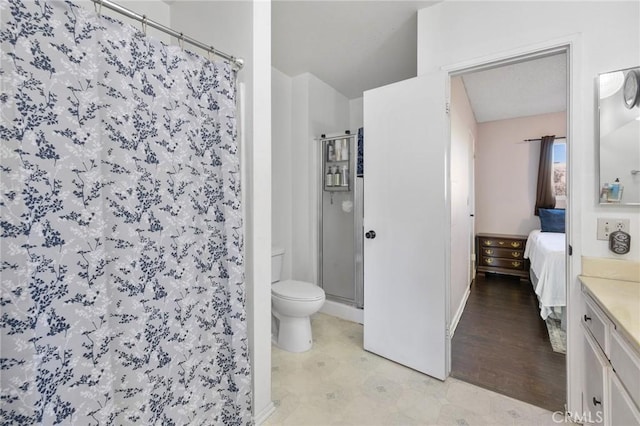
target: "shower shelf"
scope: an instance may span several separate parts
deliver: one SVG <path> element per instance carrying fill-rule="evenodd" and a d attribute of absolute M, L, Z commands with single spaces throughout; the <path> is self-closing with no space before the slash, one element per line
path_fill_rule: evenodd
<path fill-rule="evenodd" d="M 322 144 L 324 180 L 323 189 L 329 192 L 347 192 L 351 190 L 351 184 L 352 162 L 351 157 L 352 151 L 350 142 L 354 137 L 348 136 L 343 139 L 337 139 L 323 140 Z M 333 176 L 338 173 L 341 177 L 341 185 L 327 185 L 329 175 Z M 347 180 L 347 184 L 342 184 L 343 175 L 342 172 L 346 167 Z"/>
<path fill-rule="evenodd" d="M 349 186 L 326 186 L 325 184 L 324 189 L 325 191 L 332 192 L 346 192 L 350 191 L 350 190 Z"/>

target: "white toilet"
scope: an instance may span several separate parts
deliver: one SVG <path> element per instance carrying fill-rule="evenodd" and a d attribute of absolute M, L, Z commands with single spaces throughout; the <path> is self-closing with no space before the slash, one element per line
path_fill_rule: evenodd
<path fill-rule="evenodd" d="M 293 280 L 280 281 L 284 252 L 283 248 L 272 248 L 272 284 L 271 291 L 273 323 L 272 328 L 273 340 L 281 349 L 291 352 L 303 352 L 312 348 L 312 336 L 310 320 L 310 316 L 321 308 L 325 300 L 325 293 L 320 287 L 311 283 Z"/>

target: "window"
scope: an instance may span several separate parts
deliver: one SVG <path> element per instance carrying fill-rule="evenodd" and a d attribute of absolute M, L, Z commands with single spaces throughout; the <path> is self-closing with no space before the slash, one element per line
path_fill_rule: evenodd
<path fill-rule="evenodd" d="M 553 182 L 554 194 L 556 198 L 556 208 L 562 209 L 566 209 L 566 197 L 567 193 L 566 188 L 566 141 L 554 141 L 553 150 Z"/>

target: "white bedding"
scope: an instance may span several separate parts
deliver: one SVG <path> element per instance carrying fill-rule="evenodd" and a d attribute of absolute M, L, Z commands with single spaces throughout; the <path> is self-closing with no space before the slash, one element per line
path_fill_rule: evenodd
<path fill-rule="evenodd" d="M 557 233 L 543 232 L 534 229 L 529 235 L 525 248 L 524 257 L 530 259 L 530 266 L 538 281 L 534 288 L 539 300 L 541 317 L 546 320 L 549 315 L 554 311 L 554 307 L 560 308 L 566 306 L 565 265 L 565 233 Z"/>

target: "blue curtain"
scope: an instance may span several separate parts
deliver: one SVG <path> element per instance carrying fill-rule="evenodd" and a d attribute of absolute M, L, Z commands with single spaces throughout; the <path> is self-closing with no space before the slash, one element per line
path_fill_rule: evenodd
<path fill-rule="evenodd" d="M 213 61 L 151 39 L 130 26 L 82 9 L 70 2 L 1 0 L 1 85 L 0 212 L 1 285 L 0 414 L 3 424 L 151 425 L 251 424 L 250 372 L 246 326 L 239 162 L 237 139 L 234 71 L 228 63 Z"/>

